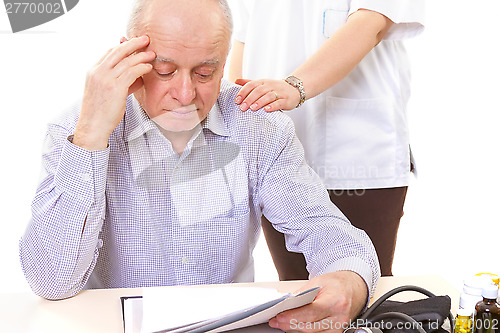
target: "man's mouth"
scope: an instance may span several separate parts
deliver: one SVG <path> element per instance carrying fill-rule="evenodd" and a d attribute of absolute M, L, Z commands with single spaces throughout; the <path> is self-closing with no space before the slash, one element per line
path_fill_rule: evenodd
<path fill-rule="evenodd" d="M 185 106 L 175 109 L 167 111 L 165 112 L 171 112 L 177 115 L 182 116 L 186 116 L 192 113 L 197 111 L 197 108 L 195 104 L 190 104 L 192 105 Z"/>

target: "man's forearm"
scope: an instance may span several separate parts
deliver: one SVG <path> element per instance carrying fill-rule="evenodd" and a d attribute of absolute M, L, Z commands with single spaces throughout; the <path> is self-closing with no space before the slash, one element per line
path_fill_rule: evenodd
<path fill-rule="evenodd" d="M 92 172 L 92 167 L 101 164 L 108 164 L 106 159 L 100 162 L 81 156 L 77 158 L 75 150 L 80 150 L 68 142 L 58 159 L 55 152 L 43 154 L 59 160 L 57 166 L 53 173 L 49 169 L 47 176 L 38 190 L 32 206 L 33 217 L 20 243 L 20 254 L 22 267 L 28 281 L 33 290 L 40 296 L 51 299 L 59 299 L 73 296 L 82 289 L 91 273 L 96 260 L 99 241 L 98 237 L 104 215 L 105 205 L 104 192 L 103 179 Z M 81 157 L 81 164 L 77 164 L 74 160 Z"/>

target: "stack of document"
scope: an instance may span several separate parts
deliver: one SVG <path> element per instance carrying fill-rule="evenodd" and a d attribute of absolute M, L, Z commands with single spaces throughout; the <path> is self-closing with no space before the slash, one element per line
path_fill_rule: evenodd
<path fill-rule="evenodd" d="M 212 286 L 210 287 L 173 287 L 145 288 L 142 296 L 122 297 L 122 302 L 125 333 L 156 333 L 163 332 L 176 333 L 191 332 L 195 333 L 208 332 L 212 333 L 221 332 L 264 323 L 279 313 L 289 309 L 296 308 L 312 302 L 320 289 L 315 288 L 296 295 L 280 293 L 274 289 L 253 287 Z"/>

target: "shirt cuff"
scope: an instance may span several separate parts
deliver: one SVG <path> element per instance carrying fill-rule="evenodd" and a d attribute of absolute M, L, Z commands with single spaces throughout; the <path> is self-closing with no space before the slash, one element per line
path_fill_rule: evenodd
<path fill-rule="evenodd" d="M 425 11 L 424 0 L 353 0 L 349 11 L 349 15 L 361 9 L 365 9 L 374 11 L 384 15 L 393 21 L 394 25 L 389 30 L 384 38 L 386 40 L 398 40 L 413 37 L 421 33 L 424 29 L 424 21 Z"/>
<path fill-rule="evenodd" d="M 346 258 L 336 261 L 327 267 L 321 274 L 330 273 L 340 271 L 351 271 L 358 274 L 365 282 L 367 286 L 369 295 L 367 303 L 365 307 L 367 306 L 369 301 L 373 295 L 379 278 L 378 274 L 373 272 L 369 264 L 368 264 L 363 260 L 359 258 L 355 257 Z"/>
<path fill-rule="evenodd" d="M 103 196 L 106 188 L 106 179 L 109 157 L 109 147 L 103 150 L 95 151 L 90 151 L 77 146 L 72 143 L 73 136 L 69 136 L 64 144 L 54 181 L 56 186 L 63 191 L 84 201 L 95 201 L 95 199 Z"/>

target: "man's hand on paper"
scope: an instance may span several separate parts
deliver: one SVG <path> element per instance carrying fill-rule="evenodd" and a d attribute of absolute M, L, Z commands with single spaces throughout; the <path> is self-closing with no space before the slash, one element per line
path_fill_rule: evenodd
<path fill-rule="evenodd" d="M 339 271 L 318 276 L 312 279 L 301 288 L 301 291 L 318 286 L 322 288 L 313 302 L 305 306 L 280 313 L 268 322 L 271 327 L 280 329 L 286 332 L 343 332 L 349 325 L 349 321 L 357 316 L 366 304 L 368 295 L 368 291 L 365 281 L 357 274 L 350 271 Z"/>

